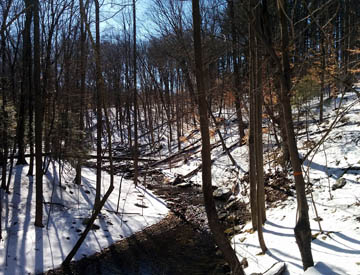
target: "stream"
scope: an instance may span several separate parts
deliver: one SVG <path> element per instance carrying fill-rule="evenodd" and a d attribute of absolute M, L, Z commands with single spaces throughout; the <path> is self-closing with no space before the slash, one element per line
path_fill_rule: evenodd
<path fill-rule="evenodd" d="M 160 222 L 149 227 L 131 236 L 112 245 L 101 252 L 78 261 L 71 263 L 70 270 L 66 271 L 59 269 L 47 272 L 48 275 L 60 274 L 97 275 L 116 274 L 133 275 L 137 274 L 144 275 L 209 274 L 219 275 L 224 274 L 229 274 L 229 268 L 221 254 L 218 250 L 208 227 L 201 189 L 195 186 L 179 186 L 163 183 L 161 176 L 148 184 L 147 188 L 166 201 L 171 211 L 169 215 Z M 243 223 L 248 218 L 248 214 L 244 214 L 243 221 L 237 220 L 236 224 Z M 224 229 L 230 225 L 225 223 L 228 215 L 222 215 L 224 223 Z M 224 209 L 226 202 L 218 202 L 219 208 Z M 244 205 L 240 212 L 246 213 Z M 224 214 L 224 210 L 219 210 L 220 214 Z"/>

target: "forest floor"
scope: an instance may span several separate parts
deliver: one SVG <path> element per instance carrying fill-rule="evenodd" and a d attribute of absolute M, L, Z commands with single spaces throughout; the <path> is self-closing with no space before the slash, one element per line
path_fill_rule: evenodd
<path fill-rule="evenodd" d="M 314 118 L 318 118 L 318 104 L 309 104 L 310 112 L 307 129 L 305 118 L 300 116 L 299 121 L 295 120 L 298 132 L 297 139 L 300 154 L 302 158 L 311 150 L 311 154 L 303 164 L 303 172 L 307 184 L 306 189 L 309 207 L 310 224 L 313 238 L 312 245 L 312 251 L 315 267 L 307 269 L 306 274 L 360 274 L 360 158 L 360 106 L 358 96 L 354 93 L 349 93 L 342 99 L 331 100 L 325 109 L 325 117 L 324 122 L 319 124 Z M 264 238 L 268 251 L 262 256 L 256 233 L 252 233 L 250 224 L 246 225 L 241 233 L 233 238 L 234 245 L 239 257 L 247 259 L 248 267 L 244 269 L 247 274 L 264 272 L 277 263 L 285 263 L 287 270 L 284 274 L 303 274 L 301 258 L 294 236 L 294 230 L 297 208 L 295 196 L 290 196 L 284 200 L 276 202 L 266 210 L 267 221 L 264 226 Z M 274 176 L 278 170 L 273 162 L 265 166 L 266 170 Z M 289 174 L 287 185 L 294 189 L 293 177 Z M 269 185 L 277 185 L 278 181 L 270 178 Z"/>
<path fill-rule="evenodd" d="M 190 127 L 179 150 L 176 143 L 167 141 L 168 129 L 162 130 L 161 144 L 156 152 L 148 155 L 154 148 L 144 146 L 141 157 L 148 158 L 141 162 L 140 184 L 136 189 L 132 183 L 132 170 L 130 161 L 116 161 L 115 189 L 96 222 L 97 227 L 92 230 L 74 259 L 81 260 L 78 267 L 82 270 L 89 264 L 88 259 L 96 259 L 92 270 L 102 270 L 110 267 L 109 258 L 114 257 L 112 244 L 121 241 L 118 248 L 123 255 L 145 251 L 149 246 L 148 234 L 159 241 L 159 256 L 153 257 L 151 264 L 141 272 L 142 261 L 137 261 L 136 270 L 143 274 L 156 274 L 156 263 L 170 253 L 180 255 L 170 259 L 178 259 L 179 263 L 189 255 L 198 253 L 190 247 L 188 253 L 182 239 L 171 227 L 179 224 L 185 235 L 191 232 L 208 232 L 203 207 L 194 203 L 201 200 L 201 146 L 199 131 Z M 346 95 L 343 100 L 338 99 L 332 100 L 325 110 L 325 120 L 320 125 L 314 118 L 318 115 L 317 105 L 309 102 L 309 116 L 294 114 L 300 155 L 304 157 L 310 150 L 311 153 L 302 167 L 306 177 L 310 219 L 313 236 L 312 248 L 316 266 L 310 270 L 322 274 L 360 274 L 360 157 L 360 106 L 356 93 Z M 279 156 L 273 134 L 268 124 L 264 123 L 264 132 L 271 132 L 264 136 L 265 179 L 267 206 L 267 221 L 264 226 L 264 236 L 268 251 L 262 256 L 256 234 L 252 233 L 250 223 L 245 224 L 249 201 L 248 180 L 248 146 L 240 146 L 235 121 L 230 113 L 220 128 L 226 144 L 237 163 L 237 168 L 232 165 L 216 134 L 212 135 L 212 169 L 214 192 L 224 202 L 218 216 L 227 222 L 224 228 L 241 261 L 247 262 L 246 274 L 263 273 L 273 266 L 285 263 L 287 269 L 284 274 L 303 274 L 302 265 L 293 230 L 296 220 L 296 202 L 294 185 L 290 167 L 283 171 L 277 163 Z M 93 168 L 84 168 L 81 186 L 73 185 L 75 171 L 66 163 L 59 171 L 59 164 L 52 160 L 44 181 L 44 229 L 35 228 L 33 224 L 35 211 L 35 185 L 31 177 L 26 176 L 28 166 L 18 166 L 13 172 L 11 194 L 2 193 L 1 197 L 4 208 L 2 215 L 3 233 L 0 252 L 0 273 L 11 275 L 40 273 L 59 266 L 73 246 L 84 228 L 84 219 L 90 215 L 94 199 L 96 174 Z M 194 260 L 195 266 L 200 261 L 220 272 L 224 271 L 215 256 L 213 264 L 200 256 L 201 260 Z M 114 134 L 114 151 L 118 157 L 127 156 L 124 148 L 116 141 L 120 138 Z M 173 250 L 166 251 L 160 240 L 166 243 L 160 232 L 175 240 Z M 213 242 L 201 233 L 197 239 L 206 241 L 206 254 L 215 252 Z M 109 185 L 109 175 L 104 172 L 102 177 L 103 193 Z M 187 191 L 193 197 L 192 206 L 183 203 L 188 197 Z M 125 244 L 131 241 L 135 245 L 132 253 Z M 139 144 L 150 144 L 145 139 Z M 193 224 L 189 229 L 186 220 Z M 169 215 L 169 209 L 177 216 Z M 125 238 L 132 235 L 132 239 Z"/>

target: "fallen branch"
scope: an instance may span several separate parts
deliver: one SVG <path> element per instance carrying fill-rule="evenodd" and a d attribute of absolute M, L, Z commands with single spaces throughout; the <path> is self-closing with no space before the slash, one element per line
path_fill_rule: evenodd
<path fill-rule="evenodd" d="M 80 156 L 72 155 L 64 155 L 61 157 L 66 158 L 88 159 L 87 160 L 93 159 L 97 159 L 97 156 L 95 155 L 84 155 Z M 133 160 L 133 158 L 132 157 L 122 156 L 112 156 L 112 159 L 116 161 L 120 161 Z M 139 158 L 138 161 L 147 162 L 155 162 L 156 160 L 157 159 L 143 158 Z M 43 153 L 42 156 L 45 157 L 51 156 L 55 154 L 51 153 Z M 108 156 L 103 156 L 102 155 L 101 160 L 108 160 L 111 158 Z M 25 154 L 25 157 L 28 157 L 35 156 L 35 154 Z M 16 155 L 14 155 L 13 158 L 17 159 L 19 157 Z M 9 160 L 11 157 L 8 157 Z"/>

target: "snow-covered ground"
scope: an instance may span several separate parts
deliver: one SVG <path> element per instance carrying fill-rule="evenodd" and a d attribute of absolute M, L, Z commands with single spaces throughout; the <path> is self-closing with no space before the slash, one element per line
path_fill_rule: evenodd
<path fill-rule="evenodd" d="M 50 164 L 48 173 L 44 177 L 44 229 L 34 227 L 35 207 L 35 182 L 27 176 L 28 166 L 17 166 L 13 178 L 18 184 L 11 183 L 10 195 L 2 195 L 4 209 L 2 217 L 3 231 L 3 240 L 0 244 L 0 274 L 15 275 L 33 274 L 58 267 L 73 247 L 85 227 L 83 219 L 90 216 L 95 195 L 95 188 L 96 170 L 84 168 L 82 174 L 82 186 L 76 186 L 72 181 L 75 175 L 73 170 L 68 168 L 65 172 L 61 188 L 59 185 L 58 164 L 54 162 Z M 114 182 L 115 188 L 109 199 L 104 206 L 100 217 L 95 222 L 99 229 L 90 231 L 86 239 L 73 259 L 77 260 L 100 251 L 113 243 L 126 237 L 152 224 L 156 223 L 166 216 L 168 212 L 166 205 L 161 199 L 157 198 L 149 191 L 141 187 L 135 188 L 132 181 L 123 179 L 121 185 L 121 190 L 118 213 L 116 214 L 121 178 L 116 176 Z M 102 194 L 106 191 L 109 184 L 110 177 L 103 171 L 102 184 Z"/>
<path fill-rule="evenodd" d="M 323 233 L 319 235 L 320 229 L 316 218 L 316 214 L 310 194 L 308 194 L 309 212 L 313 237 L 312 250 L 315 267 L 308 270 L 305 274 L 360 274 L 360 154 L 360 148 L 357 144 L 360 140 L 360 104 L 356 103 L 337 125 L 341 126 L 332 130 L 326 141 L 310 162 L 304 162 L 303 171 L 309 171 L 310 181 L 313 185 L 313 195 L 316 208 L 321 221 L 320 223 Z M 286 201 L 279 203 L 277 207 L 267 210 L 267 221 L 264 227 L 264 237 L 268 250 L 265 255 L 260 255 L 261 251 L 257 237 L 257 233 L 252 233 L 250 224 L 246 225 L 242 233 L 235 236 L 232 242 L 240 259 L 246 257 L 249 265 L 245 270 L 246 274 L 265 271 L 278 262 L 285 262 L 288 270 L 285 274 L 303 274 L 302 264 L 298 247 L 295 241 L 293 228 L 296 222 L 296 201 L 295 197 L 289 197 Z M 326 110 L 326 121 L 319 127 L 311 125 L 309 133 L 327 129 L 335 117 L 336 113 L 330 106 Z M 306 140 L 306 135 L 298 137 L 298 144 L 300 149 L 300 154 L 305 155 L 307 150 L 303 145 Z M 346 182 L 345 186 L 332 191 L 333 184 L 340 178 L 344 178 Z M 355 93 L 347 96 L 343 109 L 357 100 Z M 311 141 L 316 142 L 326 133 L 322 132 L 309 136 Z"/>
<path fill-rule="evenodd" d="M 355 93 L 348 93 L 342 101 L 342 106 L 334 111 L 334 99 L 325 108 L 324 121 L 320 126 L 316 123 L 309 123 L 309 141 L 305 132 L 305 122 L 297 138 L 300 155 L 305 156 L 311 146 L 321 139 L 331 125 L 337 114 L 347 110 L 345 115 L 339 116 L 338 121 L 322 145 L 309 156 L 308 161 L 304 162 L 303 169 L 306 181 L 311 181 L 315 206 L 321 220 L 320 223 L 323 233 L 319 234 L 320 230 L 310 193 L 308 193 L 309 212 L 313 237 L 312 250 L 315 267 L 308 270 L 306 274 L 360 274 L 360 145 L 360 104 Z M 232 240 L 232 244 L 240 260 L 247 259 L 248 266 L 245 270 L 246 274 L 263 273 L 279 262 L 286 264 L 287 271 L 283 274 L 303 274 L 302 262 L 293 231 L 296 223 L 296 197 L 290 197 L 285 201 L 277 203 L 277 207 L 267 209 L 267 221 L 264 227 L 264 237 L 268 250 L 265 255 L 261 255 L 257 234 L 252 232 L 250 222 L 242 229 L 242 233 L 237 235 Z M 248 169 L 248 146 L 236 147 L 231 154 L 239 165 L 239 169 L 234 169 L 228 157 L 220 146 L 212 151 L 212 157 L 215 161 L 212 167 L 213 185 L 233 187 Z M 200 152 L 190 158 L 185 164 L 180 166 L 164 167 L 163 171 L 171 175 L 178 174 L 185 175 L 197 167 L 201 162 Z M 227 127 L 228 135 L 223 132 L 228 148 L 236 141 L 236 124 L 231 129 Z M 268 151 L 264 155 L 264 170 L 274 172 L 273 161 L 269 164 Z M 264 134 L 264 150 L 274 146 L 275 142 L 271 136 Z M 243 196 L 246 186 L 240 185 L 239 199 L 249 202 L 248 192 Z M 335 190 L 331 189 L 339 178 L 344 178 L 346 182 L 345 186 Z M 316 99 L 311 104 L 312 117 L 318 118 Z M 201 184 L 201 172 L 190 178 L 194 184 Z M 336 108 L 342 99 L 336 98 Z M 211 142 L 218 140 L 215 134 Z M 188 144 L 201 136 L 197 135 Z M 302 116 L 300 120 L 305 121 Z"/>
<path fill-rule="evenodd" d="M 17 166 L 12 179 L 18 184 L 11 184 L 11 195 L 2 194 L 4 209 L 2 216 L 3 232 L 3 240 L 0 244 L 0 274 L 31 274 L 56 267 L 60 265 L 79 237 L 80 232 L 84 229 L 83 218 L 90 215 L 95 194 L 95 171 L 86 167 L 83 171 L 82 185 L 78 187 L 72 183 L 75 175 L 72 169 L 67 168 L 63 176 L 61 188 L 58 183 L 58 163 L 50 163 L 49 171 L 44 178 L 44 229 L 34 228 L 35 184 L 27 175 L 28 166 Z M 304 162 L 304 172 L 312 185 L 314 201 L 323 233 L 321 235 L 310 193 L 308 197 L 312 232 L 314 239 L 312 243 L 312 252 L 316 266 L 308 270 L 306 274 L 360 274 L 360 146 L 360 104 L 356 102 L 339 121 L 319 149 Z M 130 180 L 123 179 L 118 214 L 116 213 L 121 177 L 115 176 L 115 188 L 96 223 L 101 228 L 91 231 L 74 259 L 78 259 L 102 250 L 114 242 L 161 220 L 169 212 L 164 202 L 142 187 L 135 188 Z M 245 270 L 246 274 L 257 272 L 264 272 L 278 262 L 286 262 L 287 270 L 286 274 L 303 274 L 302 263 L 293 230 L 296 222 L 296 199 L 290 196 L 287 200 L 277 202 L 277 208 L 267 208 L 267 221 L 264 227 L 264 237 L 268 250 L 265 255 L 261 255 L 256 233 L 252 233 L 248 223 L 243 229 L 241 233 L 233 237 L 232 242 L 241 261 L 245 256 L 249 265 Z M 228 156 L 223 153 L 223 147 L 219 146 L 212 150 L 213 166 L 213 185 L 234 187 L 248 170 L 248 146 L 235 147 L 231 153 L 239 167 L 235 170 Z M 309 125 L 309 141 L 304 128 L 299 130 L 298 143 L 301 155 L 305 156 L 310 147 L 321 139 L 335 118 L 337 113 L 332 102 L 325 110 L 325 121 L 319 126 L 315 123 Z M 201 163 L 200 150 L 195 154 L 190 154 L 186 160 L 162 163 L 161 170 L 171 182 L 179 174 L 184 176 L 198 167 Z M 237 141 L 236 122 L 221 129 L 228 148 Z M 275 143 L 272 137 L 264 135 L 265 163 L 266 172 L 274 171 L 273 163 L 268 160 L 269 151 Z M 167 140 L 163 138 L 163 148 L 159 154 L 163 159 L 176 152 L 176 143 L 172 143 L 172 154 L 167 149 Z M 188 139 L 183 141 L 182 148 L 197 141 L 201 135 L 197 132 Z M 355 94 L 348 94 L 341 111 L 358 99 Z M 333 185 L 340 178 L 346 179 L 343 188 L 332 190 Z M 195 184 L 201 184 L 201 171 L 188 179 Z M 248 202 L 244 185 L 240 185 L 239 199 Z M 104 193 L 109 183 L 109 178 L 104 171 L 102 180 Z M 219 140 L 215 133 L 212 138 L 212 143 Z M 311 111 L 317 112 L 315 104 Z"/>

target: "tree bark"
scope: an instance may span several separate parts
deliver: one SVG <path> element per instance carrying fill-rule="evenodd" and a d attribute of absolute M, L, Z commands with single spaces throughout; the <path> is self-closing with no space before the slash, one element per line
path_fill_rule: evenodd
<path fill-rule="evenodd" d="M 136 40 L 136 2 L 137 1 L 133 0 L 133 48 L 133 69 L 134 71 L 133 76 L 134 84 L 133 82 L 134 88 L 133 86 L 134 92 L 133 96 L 134 106 L 134 145 L 133 149 L 134 165 L 134 182 L 135 186 L 137 186 L 138 176 L 138 126 L 138 118 L 137 114 L 138 110 L 137 93 L 137 61 Z"/>
<path fill-rule="evenodd" d="M 236 111 L 238 122 L 238 129 L 240 137 L 240 143 L 242 143 L 245 136 L 245 127 L 243 122 L 241 104 L 241 95 L 240 80 L 239 63 L 238 58 L 239 60 L 238 52 L 237 47 L 238 49 L 237 40 L 238 42 L 237 36 L 235 20 L 234 4 L 234 0 L 230 0 L 228 1 L 230 16 L 231 24 L 232 46 L 233 69 L 234 79 L 235 99 L 235 103 Z"/>
<path fill-rule="evenodd" d="M 101 186 L 102 162 L 101 164 L 102 146 L 102 131 L 103 127 L 102 118 L 103 120 L 102 113 L 102 95 L 103 87 L 101 67 L 100 36 L 100 8 L 99 1 L 95 0 L 95 7 L 96 35 L 95 48 L 96 70 L 96 80 L 97 96 L 96 100 L 97 118 L 97 138 L 96 142 L 97 148 L 96 176 L 96 185 L 95 204 L 94 208 L 98 209 L 100 206 Z"/>
<path fill-rule="evenodd" d="M 305 190 L 305 181 L 302 173 L 301 162 L 299 157 L 293 123 L 290 99 L 291 88 L 290 67 L 288 52 L 289 41 L 285 15 L 286 5 L 284 0 L 278 0 L 278 11 L 280 18 L 280 28 L 282 44 L 281 47 L 282 54 L 281 71 L 281 101 L 288 140 L 287 140 L 295 181 L 297 198 L 298 212 L 298 219 L 294 230 L 297 243 L 298 244 L 302 260 L 304 270 L 314 265 L 311 248 L 311 241 L 312 239 L 310 225 L 308 211 L 308 207 Z"/>
<path fill-rule="evenodd" d="M 250 192 L 250 204 L 252 225 L 254 232 L 258 227 L 257 220 L 258 222 L 257 215 L 258 212 L 257 207 L 257 188 L 256 165 L 255 142 L 255 127 L 256 129 L 255 120 L 255 77 L 256 73 L 255 62 L 255 40 L 252 22 L 249 22 L 248 30 L 249 32 L 249 58 L 248 56 L 249 64 L 249 103 L 250 107 L 249 122 L 249 136 L 248 140 L 249 150 L 249 170 Z M 249 1 L 249 10 L 253 9 L 252 1 Z"/>
<path fill-rule="evenodd" d="M 201 151 L 203 165 L 202 174 L 203 189 L 205 206 L 210 228 L 217 244 L 223 253 L 226 260 L 230 266 L 233 274 L 245 274 L 235 253 L 225 235 L 222 227 L 219 222 L 212 192 L 211 173 L 211 162 L 210 145 L 209 126 L 205 88 L 204 84 L 201 42 L 201 22 L 199 4 L 199 0 L 192 0 L 193 14 L 194 40 L 195 56 L 196 76 L 198 93 L 198 101 L 200 117 L 200 126 L 202 141 L 202 153 Z"/>
<path fill-rule="evenodd" d="M 79 137 L 79 143 L 81 147 L 83 142 L 84 118 L 84 114 L 85 93 L 86 67 L 85 69 L 86 59 L 85 49 L 86 39 L 86 33 L 85 28 L 86 20 L 85 16 L 86 16 L 84 7 L 83 0 L 79 0 L 80 14 L 80 99 L 79 122 L 79 128 L 80 132 Z M 82 168 L 82 157 L 78 157 L 76 165 L 76 171 L 75 184 L 79 185 L 81 184 Z"/>
<path fill-rule="evenodd" d="M 1 64 L 0 83 L 0 87 L 2 91 L 2 104 L 1 108 L 2 118 L 1 117 L 0 122 L 2 125 L 2 147 L 0 151 L 2 150 L 1 155 L 0 163 L 2 163 L 2 169 L 1 188 L 5 190 L 6 188 L 6 183 L 7 165 L 9 150 L 8 134 L 7 130 L 8 128 L 9 118 L 7 110 L 7 99 L 8 83 L 6 73 L 6 69 L 5 67 L 7 62 L 6 59 L 6 52 L 5 50 L 6 46 L 5 33 L 5 29 L 4 25 L 5 25 L 7 19 L 7 15 L 10 7 L 9 7 L 4 11 L 3 18 L 3 23 L 1 27 L 0 37 L 1 39 L 0 51 L 1 55 Z"/>
<path fill-rule="evenodd" d="M 42 91 L 40 85 L 41 78 L 40 77 L 40 50 L 41 52 L 40 43 L 40 23 L 39 21 L 40 5 L 38 0 L 33 0 L 34 31 L 34 92 L 36 93 L 35 100 L 35 144 L 36 176 L 36 203 L 35 226 L 43 227 L 42 219 L 43 215 L 43 181 L 42 158 L 42 138 L 43 116 L 43 112 Z"/>
<path fill-rule="evenodd" d="M 31 104 L 33 104 L 31 95 L 32 95 L 31 87 L 32 79 L 32 71 L 31 62 L 32 58 L 31 43 L 31 25 L 33 9 L 32 4 L 32 0 L 24 0 L 26 10 L 25 15 L 25 21 L 23 33 L 23 65 L 22 63 L 23 73 L 22 71 L 23 80 L 20 95 L 20 101 L 17 130 L 17 134 L 18 156 L 17 165 L 27 164 L 24 154 L 25 154 L 25 146 L 24 142 L 25 132 L 25 114 L 26 96 L 30 97 L 29 98 L 29 144 L 34 140 L 30 136 L 30 134 L 33 134 L 32 129 L 32 118 L 33 110 Z M 30 170 L 28 174 L 32 176 L 33 164 L 29 168 Z"/>

